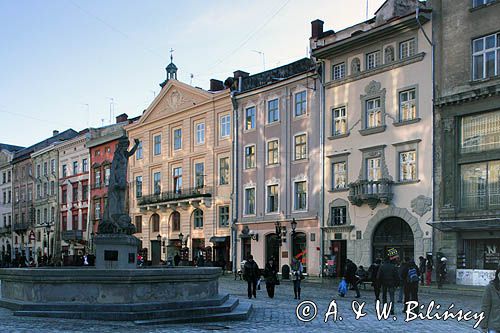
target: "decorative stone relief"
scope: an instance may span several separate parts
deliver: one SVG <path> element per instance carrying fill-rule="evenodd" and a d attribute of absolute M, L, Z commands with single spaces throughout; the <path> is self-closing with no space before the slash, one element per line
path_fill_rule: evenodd
<path fill-rule="evenodd" d="M 351 75 L 354 75 L 359 73 L 361 69 L 360 60 L 360 59 L 356 57 L 356 58 L 353 59 L 351 63 Z"/>
<path fill-rule="evenodd" d="M 380 92 L 381 90 L 381 83 L 373 80 L 365 87 L 365 93 L 368 95 L 374 95 Z"/>
<path fill-rule="evenodd" d="M 243 187 L 245 188 L 249 188 L 254 187 L 257 185 L 252 181 L 254 180 L 250 180 L 249 182 L 244 184 Z"/>
<path fill-rule="evenodd" d="M 276 184 L 280 184 L 280 179 L 278 179 L 274 177 L 272 177 L 272 178 L 266 181 L 266 185 Z"/>
<path fill-rule="evenodd" d="M 419 195 L 411 201 L 411 207 L 413 212 L 414 212 L 421 217 L 425 214 L 431 210 L 432 204 L 432 199 L 423 195 Z"/>
<path fill-rule="evenodd" d="M 300 174 L 296 175 L 296 176 L 292 178 L 292 182 L 299 181 L 306 181 L 307 179 L 307 175 L 305 174 Z"/>

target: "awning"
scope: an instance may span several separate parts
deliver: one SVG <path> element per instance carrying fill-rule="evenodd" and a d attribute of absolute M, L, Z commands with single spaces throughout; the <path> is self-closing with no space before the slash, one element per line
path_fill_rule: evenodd
<path fill-rule="evenodd" d="M 490 219 L 462 220 L 447 220 L 433 221 L 426 223 L 429 225 L 439 230 L 444 232 L 449 231 L 482 231 L 486 230 L 491 231 L 500 231 L 500 219 L 496 218 L 492 218 Z"/>
<path fill-rule="evenodd" d="M 229 236 L 212 236 L 209 241 L 213 243 L 221 243 L 226 242 L 226 241 L 228 237 Z"/>

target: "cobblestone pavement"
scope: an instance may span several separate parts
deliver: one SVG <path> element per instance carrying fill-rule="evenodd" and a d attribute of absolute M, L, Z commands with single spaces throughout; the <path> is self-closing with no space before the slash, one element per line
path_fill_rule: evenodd
<path fill-rule="evenodd" d="M 468 322 L 451 319 L 447 321 L 437 320 L 416 320 L 405 323 L 401 304 L 396 304 L 396 321 L 392 318 L 380 321 L 376 318 L 373 292 L 368 290 L 362 292 L 362 297 L 357 301 L 366 303 L 364 310 L 368 315 L 355 321 L 351 305 L 354 298 L 354 292 L 350 290 L 346 298 L 340 298 L 333 289 L 320 284 L 303 282 L 302 299 L 314 301 L 317 305 L 318 311 L 317 317 L 310 322 L 301 322 L 296 317 L 295 312 L 298 301 L 293 299 L 293 288 L 290 282 L 283 282 L 276 290 L 276 296 L 272 300 L 267 297 L 264 285 L 258 293 L 256 299 L 248 300 L 246 296 L 246 281 L 235 281 L 227 276 L 220 279 L 220 291 L 230 293 L 239 297 L 241 301 L 250 301 L 254 306 L 254 310 L 248 321 L 196 324 L 149 326 L 137 326 L 129 322 L 109 322 L 19 317 L 14 317 L 10 311 L 0 308 L 0 332 L 103 332 L 124 332 L 128 333 L 141 332 L 208 332 L 212 331 L 267 332 L 381 332 L 388 331 L 392 333 L 401 332 L 474 332 L 475 319 Z M 465 311 L 479 311 L 481 296 L 478 292 L 478 297 L 464 297 L 458 294 L 440 295 L 434 298 L 428 294 L 420 295 L 420 301 L 428 303 L 433 299 L 441 305 L 440 313 L 448 309 L 451 303 L 455 304 L 453 312 L 463 309 Z M 322 321 L 330 303 L 335 298 L 338 308 L 338 321 L 333 321 L 332 316 L 326 324 Z"/>

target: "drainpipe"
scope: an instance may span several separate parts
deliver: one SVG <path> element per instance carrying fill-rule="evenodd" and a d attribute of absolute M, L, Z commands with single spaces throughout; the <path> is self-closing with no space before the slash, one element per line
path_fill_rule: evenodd
<path fill-rule="evenodd" d="M 231 196 L 232 208 L 231 242 L 232 244 L 231 249 L 232 267 L 233 273 L 237 271 L 237 232 L 235 223 L 238 221 L 237 212 L 239 211 L 238 192 L 239 177 L 238 176 L 239 165 L 238 150 L 238 126 L 239 122 L 238 117 L 238 104 L 236 98 L 236 92 L 231 92 L 231 98 L 233 109 L 233 163 L 234 167 L 231 168 L 233 192 Z M 241 88 L 241 76 L 239 79 L 238 90 L 242 89 Z"/>
<path fill-rule="evenodd" d="M 318 74 L 321 87 L 320 88 L 320 134 L 319 132 L 320 138 L 320 160 L 321 176 L 320 199 L 319 219 L 320 229 L 320 277 L 323 277 L 324 257 L 324 233 L 322 228 L 324 225 L 324 203 L 325 197 L 324 188 L 325 186 L 324 181 L 325 177 L 324 162 L 324 147 L 325 119 L 324 115 L 325 111 L 325 98 L 324 77 L 322 72 L 323 68 L 323 64 L 322 61 L 319 65 L 319 72 Z"/>

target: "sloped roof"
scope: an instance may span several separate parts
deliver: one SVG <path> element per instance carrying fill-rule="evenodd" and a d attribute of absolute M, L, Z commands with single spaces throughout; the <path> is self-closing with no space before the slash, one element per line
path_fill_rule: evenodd
<path fill-rule="evenodd" d="M 16 163 L 29 158 L 32 153 L 39 150 L 44 148 L 55 142 L 68 140 L 73 138 L 77 136 L 79 133 L 72 129 L 68 129 L 54 136 L 48 138 L 33 145 L 23 149 L 16 152 L 12 161 L 12 163 Z"/>
<path fill-rule="evenodd" d="M 6 150 L 10 152 L 15 152 L 20 150 L 25 148 L 24 147 L 12 145 L 8 144 L 0 143 L 0 150 Z"/>

